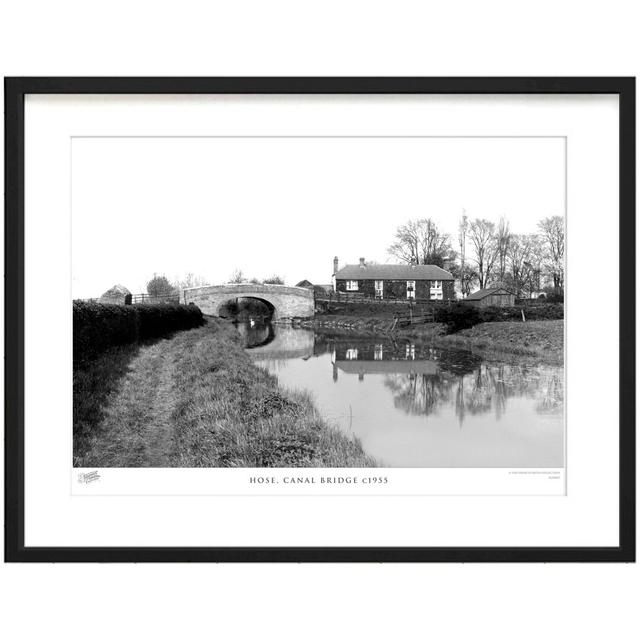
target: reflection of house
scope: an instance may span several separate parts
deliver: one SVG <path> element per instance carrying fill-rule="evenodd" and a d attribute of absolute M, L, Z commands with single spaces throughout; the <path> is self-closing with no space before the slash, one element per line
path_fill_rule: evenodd
<path fill-rule="evenodd" d="M 334 350 L 332 355 L 333 375 L 334 382 L 338 379 L 338 369 L 348 374 L 357 374 L 361 381 L 365 374 L 401 374 L 409 376 L 422 375 L 433 376 L 439 373 L 439 363 L 434 359 L 415 360 L 415 345 L 407 342 L 404 352 L 404 357 L 400 357 L 397 351 L 385 350 L 384 344 L 376 344 L 372 348 L 359 349 L 355 347 L 339 347 Z"/>
<path fill-rule="evenodd" d="M 491 306 L 506 307 L 515 305 L 515 294 L 502 286 L 493 286 L 495 287 L 485 288 L 473 293 L 462 301 L 477 307 L 487 307 Z"/>
<path fill-rule="evenodd" d="M 352 360 L 350 361 L 336 361 L 335 365 L 342 371 L 349 374 L 406 374 L 437 375 L 439 371 L 439 366 L 438 362 L 431 360 Z"/>
<path fill-rule="evenodd" d="M 346 265 L 339 270 L 337 256 L 334 260 L 334 284 L 336 292 L 353 293 L 360 293 L 366 296 L 382 299 L 413 299 L 450 300 L 454 298 L 454 277 L 449 271 L 434 265 L 406 265 L 392 264 L 388 265 L 366 264 L 364 258 L 360 258 L 360 263 L 356 265 Z"/>

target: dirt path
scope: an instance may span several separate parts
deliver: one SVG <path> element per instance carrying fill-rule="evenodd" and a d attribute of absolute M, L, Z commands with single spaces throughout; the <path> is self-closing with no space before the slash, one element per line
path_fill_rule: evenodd
<path fill-rule="evenodd" d="M 172 362 L 175 356 L 169 348 L 170 340 L 164 340 L 156 344 L 142 348 L 130 366 L 130 370 L 122 380 L 118 390 L 110 399 L 105 411 L 105 416 L 99 426 L 92 450 L 100 453 L 99 458 L 90 458 L 85 462 L 89 466 L 128 466 L 167 467 L 174 436 L 174 424 L 172 417 L 174 411 L 173 370 Z"/>

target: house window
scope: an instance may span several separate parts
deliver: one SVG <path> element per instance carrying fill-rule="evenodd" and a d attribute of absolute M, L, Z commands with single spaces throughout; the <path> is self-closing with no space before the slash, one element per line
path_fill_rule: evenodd
<path fill-rule="evenodd" d="M 383 344 L 376 344 L 374 348 L 374 360 L 379 361 L 383 360 L 384 350 Z"/>
<path fill-rule="evenodd" d="M 443 300 L 442 284 L 442 280 L 435 280 L 430 282 L 430 299 L 435 300 Z"/>
<path fill-rule="evenodd" d="M 375 297 L 378 298 L 383 298 L 384 282 L 383 280 L 375 280 Z"/>
<path fill-rule="evenodd" d="M 347 291 L 357 291 L 358 289 L 358 281 L 356 280 L 347 280 L 346 285 Z"/>
<path fill-rule="evenodd" d="M 356 348 L 347 348 L 345 356 L 346 360 L 357 360 L 358 358 L 358 349 Z"/>
<path fill-rule="evenodd" d="M 440 280 L 436 280 L 431 282 L 431 288 L 434 289 L 441 289 L 442 287 L 442 281 Z"/>
<path fill-rule="evenodd" d="M 415 299 L 415 281 L 407 281 L 407 299 Z"/>

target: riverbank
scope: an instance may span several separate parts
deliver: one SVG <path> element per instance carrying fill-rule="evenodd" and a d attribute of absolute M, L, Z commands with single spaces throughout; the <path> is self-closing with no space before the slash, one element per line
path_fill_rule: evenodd
<path fill-rule="evenodd" d="M 562 364 L 564 360 L 564 320 L 546 320 L 544 321 L 510 322 L 492 322 L 482 323 L 450 335 L 441 335 L 433 339 L 438 346 L 465 349 L 482 352 L 486 354 L 508 354 L 526 356 L 532 356 L 538 359 L 557 364 Z"/>
<path fill-rule="evenodd" d="M 447 335 L 445 325 L 438 323 L 418 324 L 392 329 L 394 319 L 385 315 L 365 318 L 360 316 L 323 314 L 311 320 L 303 320 L 293 325 L 313 329 L 317 332 L 335 335 L 357 335 L 401 339 L 409 339 L 430 343 L 436 346 L 463 349 L 502 356 L 507 355 L 529 356 L 549 362 L 559 364 L 563 362 L 564 354 L 564 320 L 558 320 L 486 322 L 478 324 L 471 328 Z"/>
<path fill-rule="evenodd" d="M 101 419 L 90 432 L 74 437 L 74 465 L 88 467 L 375 467 L 375 460 L 364 453 L 360 443 L 322 420 L 307 394 L 287 392 L 278 386 L 276 378 L 253 364 L 241 346 L 237 332 L 228 322 L 210 318 L 204 327 L 182 332 L 152 345 L 141 346 L 113 391 L 105 398 Z"/>

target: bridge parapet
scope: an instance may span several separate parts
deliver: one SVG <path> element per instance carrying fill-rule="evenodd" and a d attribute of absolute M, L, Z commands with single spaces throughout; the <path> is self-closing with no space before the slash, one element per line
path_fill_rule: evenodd
<path fill-rule="evenodd" d="M 217 316 L 222 305 L 230 300 L 243 297 L 263 300 L 274 309 L 273 319 L 280 320 L 296 317 L 311 317 L 314 313 L 314 297 L 313 292 L 306 288 L 293 286 L 269 284 L 255 284 L 244 283 L 238 284 L 212 285 L 182 289 L 182 298 L 187 304 L 192 302 L 198 306 L 204 314 Z"/>

